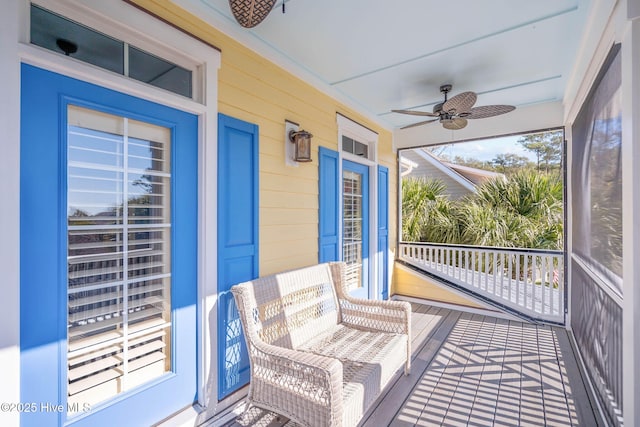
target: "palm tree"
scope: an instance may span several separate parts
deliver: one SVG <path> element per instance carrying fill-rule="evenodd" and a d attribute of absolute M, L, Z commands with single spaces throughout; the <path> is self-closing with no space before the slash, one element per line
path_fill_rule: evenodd
<path fill-rule="evenodd" d="M 470 197 L 468 203 L 477 204 L 482 208 L 494 211 L 494 215 L 501 217 L 502 231 L 501 237 L 496 237 L 493 246 L 497 246 L 554 249 L 561 249 L 563 242 L 563 194 L 562 183 L 558 174 L 540 174 L 534 171 L 522 171 L 506 179 L 497 178 L 480 185 L 476 194 Z M 487 232 L 493 231 L 492 226 L 488 224 Z M 473 226 L 477 228 L 482 228 L 482 222 Z"/>
<path fill-rule="evenodd" d="M 424 241 L 425 229 L 426 224 L 430 218 L 430 214 L 437 198 L 441 198 L 446 188 L 445 184 L 441 180 L 435 179 L 411 178 L 404 178 L 402 181 L 402 239 L 405 241 Z"/>

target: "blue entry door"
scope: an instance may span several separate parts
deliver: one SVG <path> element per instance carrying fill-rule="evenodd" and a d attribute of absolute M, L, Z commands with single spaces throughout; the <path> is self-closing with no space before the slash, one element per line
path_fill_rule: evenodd
<path fill-rule="evenodd" d="M 198 120 L 197 116 L 24 64 L 22 68 L 21 141 L 21 257 L 21 401 L 40 405 L 36 410 L 22 413 L 22 426 L 64 425 L 111 426 L 150 425 L 193 403 L 196 397 L 196 342 L 198 181 Z"/>
<path fill-rule="evenodd" d="M 369 179 L 369 168 L 364 165 L 344 160 L 342 171 L 342 259 L 346 264 L 347 283 L 350 294 L 360 298 L 369 298 L 369 292 Z"/>

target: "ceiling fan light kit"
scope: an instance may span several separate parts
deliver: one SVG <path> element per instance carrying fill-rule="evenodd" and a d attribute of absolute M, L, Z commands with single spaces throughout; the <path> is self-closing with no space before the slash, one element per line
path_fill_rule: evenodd
<path fill-rule="evenodd" d="M 433 117 L 435 118 L 404 126 L 400 129 L 404 129 L 419 126 L 437 121 L 441 123 L 444 128 L 451 130 L 457 130 L 462 129 L 468 125 L 468 119 L 479 119 L 492 117 L 513 111 L 516 107 L 509 105 L 492 105 L 473 107 L 477 99 L 477 94 L 469 91 L 458 94 L 448 100 L 448 94 L 452 88 L 452 84 L 445 84 L 440 87 L 440 92 L 444 94 L 444 101 L 435 105 L 432 113 L 422 111 L 410 110 L 392 110 L 392 112 L 411 115 Z"/>

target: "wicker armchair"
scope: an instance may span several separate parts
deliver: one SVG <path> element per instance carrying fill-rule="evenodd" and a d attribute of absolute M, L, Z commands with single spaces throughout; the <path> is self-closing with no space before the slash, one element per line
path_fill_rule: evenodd
<path fill-rule="evenodd" d="M 237 304 L 245 334 L 251 364 L 251 379 L 248 396 L 248 403 L 283 415 L 302 425 L 312 427 L 355 426 L 373 403 L 394 374 L 404 366 L 405 375 L 409 373 L 411 356 L 410 324 L 411 310 L 409 303 L 393 301 L 374 301 L 350 298 L 345 288 L 344 263 L 328 263 L 268 276 L 234 286 L 232 290 Z"/>

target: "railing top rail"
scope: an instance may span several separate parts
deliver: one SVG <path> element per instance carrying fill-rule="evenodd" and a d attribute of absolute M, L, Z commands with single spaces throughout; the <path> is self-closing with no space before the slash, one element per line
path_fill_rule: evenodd
<path fill-rule="evenodd" d="M 475 250 L 489 250 L 507 252 L 530 253 L 535 254 L 564 255 L 564 251 L 560 250 L 537 249 L 531 248 L 519 248 L 501 247 L 485 246 L 454 244 L 449 244 L 426 242 L 403 242 L 398 243 L 401 245 L 410 245 L 414 246 L 435 247 L 466 249 Z"/>

